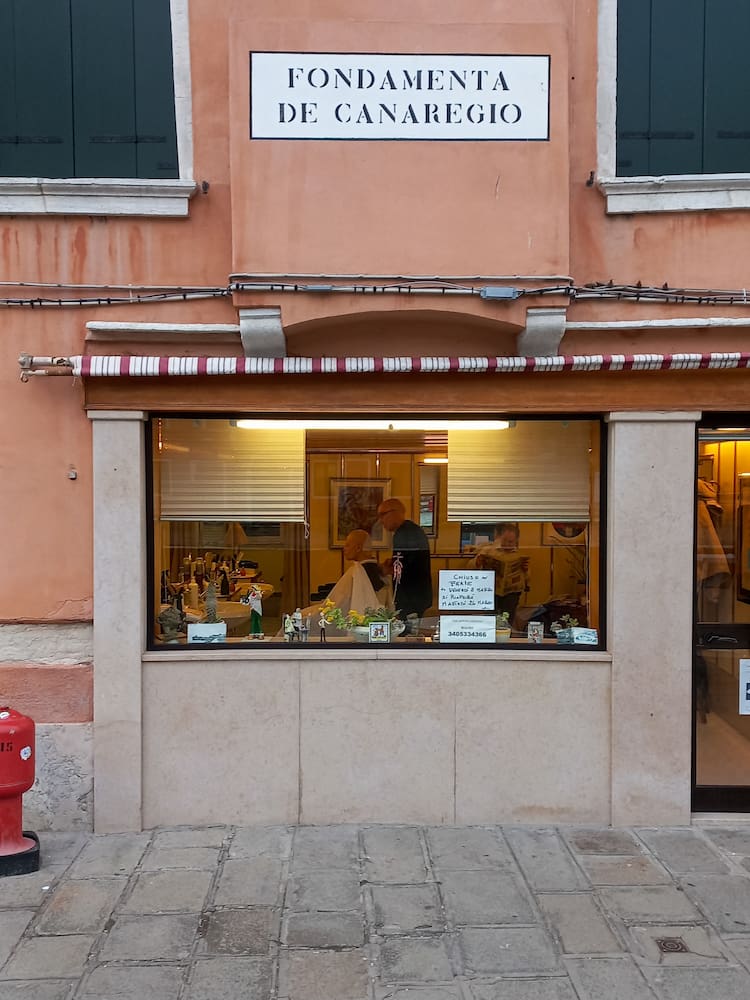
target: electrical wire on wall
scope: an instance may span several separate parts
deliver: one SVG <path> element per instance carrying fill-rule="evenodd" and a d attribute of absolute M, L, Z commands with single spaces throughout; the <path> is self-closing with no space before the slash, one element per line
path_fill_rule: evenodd
<path fill-rule="evenodd" d="M 673 287 L 666 283 L 659 286 L 605 282 L 594 282 L 578 285 L 559 281 L 527 287 L 494 283 L 497 279 L 472 279 L 465 283 L 454 279 L 436 278 L 396 278 L 381 283 L 364 275 L 360 281 L 342 283 L 339 276 L 327 280 L 305 281 L 270 280 L 276 276 L 269 276 L 269 280 L 236 279 L 226 286 L 145 286 L 48 284 L 20 282 L 0 282 L 0 308 L 82 308 L 226 298 L 238 293 L 264 293 L 322 295 L 346 294 L 359 295 L 434 296 L 438 297 L 461 296 L 478 297 L 486 301 L 502 303 L 524 297 L 565 296 L 569 301 L 608 300 L 682 305 L 731 306 L 750 306 L 747 289 L 708 289 Z M 2 294 L 9 289 L 19 290 L 17 295 Z M 517 281 L 531 281 L 528 277 L 518 276 Z"/>

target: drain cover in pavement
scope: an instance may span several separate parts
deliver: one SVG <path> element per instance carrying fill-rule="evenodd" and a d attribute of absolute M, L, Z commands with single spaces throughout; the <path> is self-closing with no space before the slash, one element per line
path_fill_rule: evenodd
<path fill-rule="evenodd" d="M 679 937 L 666 937 L 662 938 L 656 938 L 655 941 L 660 951 L 665 954 L 678 953 L 689 953 L 690 950 L 684 940 Z"/>

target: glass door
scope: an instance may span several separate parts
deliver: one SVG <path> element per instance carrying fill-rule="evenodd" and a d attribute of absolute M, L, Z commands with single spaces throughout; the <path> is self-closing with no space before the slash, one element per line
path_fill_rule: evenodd
<path fill-rule="evenodd" d="M 694 811 L 750 811 L 750 427 L 706 426 L 699 428 L 696 494 L 696 628 L 693 664 L 694 698 Z"/>

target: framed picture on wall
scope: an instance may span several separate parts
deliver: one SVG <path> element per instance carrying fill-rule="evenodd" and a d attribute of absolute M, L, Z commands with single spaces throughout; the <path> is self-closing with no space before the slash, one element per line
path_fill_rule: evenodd
<path fill-rule="evenodd" d="M 419 519 L 419 525 L 428 537 L 435 537 L 436 533 L 436 512 L 437 502 L 435 493 L 422 493 L 420 496 Z"/>
<path fill-rule="evenodd" d="M 542 545 L 585 545 L 587 522 L 564 522 L 544 522 L 542 526 Z"/>
<path fill-rule="evenodd" d="M 377 508 L 384 499 L 390 496 L 391 479 L 349 478 L 330 479 L 330 548 L 342 548 L 347 536 L 352 530 L 361 529 L 367 531 L 371 538 L 371 549 L 387 548 L 387 544 L 383 527 L 377 516 Z"/>

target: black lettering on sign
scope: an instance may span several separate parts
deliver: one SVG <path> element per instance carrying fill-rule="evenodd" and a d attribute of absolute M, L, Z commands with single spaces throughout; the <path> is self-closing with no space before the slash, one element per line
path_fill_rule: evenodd
<path fill-rule="evenodd" d="M 13 741 L 0 741 L 0 752 L 12 752 L 13 748 Z"/>

